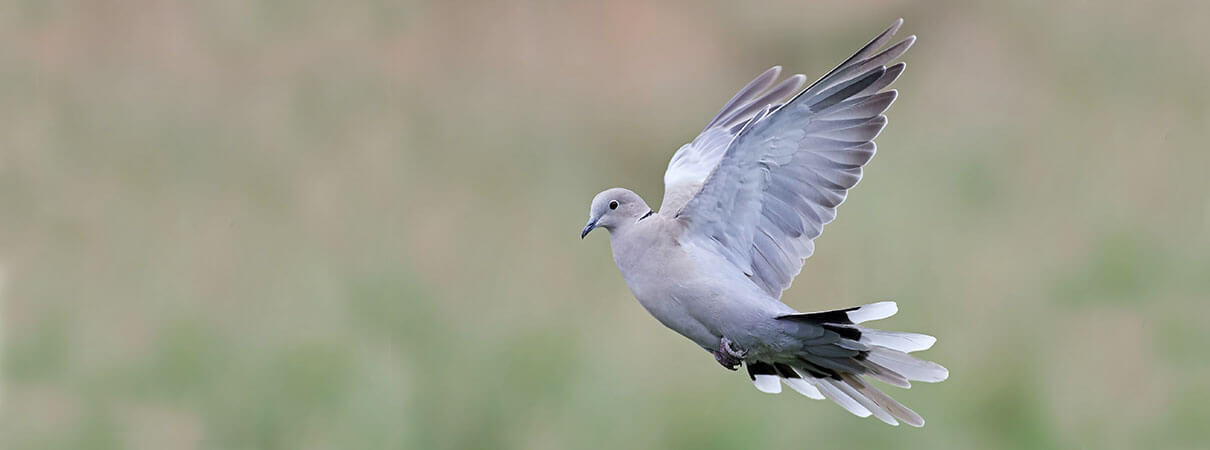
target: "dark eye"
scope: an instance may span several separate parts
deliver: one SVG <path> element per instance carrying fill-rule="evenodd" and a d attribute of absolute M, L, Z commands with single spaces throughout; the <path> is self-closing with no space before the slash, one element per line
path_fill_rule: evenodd
<path fill-rule="evenodd" d="M 619 205 L 618 201 L 614 200 L 609 203 L 609 208 L 612 210 L 616 210 Z"/>

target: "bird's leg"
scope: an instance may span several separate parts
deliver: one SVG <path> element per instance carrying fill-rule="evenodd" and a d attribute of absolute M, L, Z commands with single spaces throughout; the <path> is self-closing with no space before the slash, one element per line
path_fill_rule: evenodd
<path fill-rule="evenodd" d="M 720 342 L 719 349 L 713 352 L 716 359 L 722 366 L 730 370 L 737 370 L 747 352 L 739 348 L 736 344 L 725 337 L 721 337 Z"/>

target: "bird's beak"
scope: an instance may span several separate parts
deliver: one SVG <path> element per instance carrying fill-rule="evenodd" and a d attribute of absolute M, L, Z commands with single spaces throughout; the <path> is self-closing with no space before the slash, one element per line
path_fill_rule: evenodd
<path fill-rule="evenodd" d="M 581 235 L 582 239 L 594 229 L 596 228 L 597 222 L 595 219 L 589 221 L 583 229 Z"/>

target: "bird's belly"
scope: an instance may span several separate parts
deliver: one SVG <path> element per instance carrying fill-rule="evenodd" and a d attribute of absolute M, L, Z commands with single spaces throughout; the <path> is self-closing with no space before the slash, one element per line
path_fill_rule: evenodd
<path fill-rule="evenodd" d="M 682 248 L 652 248 L 640 259 L 629 261 L 619 261 L 619 268 L 630 290 L 642 306 L 662 324 L 707 349 L 716 349 L 721 335 L 701 320 L 702 307 L 712 301 L 717 295 L 708 283 L 702 281 L 700 272 L 692 265 L 693 261 L 684 254 Z"/>
<path fill-rule="evenodd" d="M 672 304 L 672 301 L 664 302 L 640 302 L 647 311 L 662 324 L 692 341 L 703 348 L 710 350 L 717 348 L 720 339 L 719 335 L 712 331 L 704 324 L 694 318 L 682 309 L 674 308 L 666 308 L 658 305 Z"/>
<path fill-rule="evenodd" d="M 666 264 L 630 268 L 638 270 L 624 270 L 624 277 L 636 298 L 649 313 L 664 325 L 685 336 L 704 348 L 712 350 L 717 348 L 720 338 L 724 336 L 743 345 L 753 347 L 761 345 L 759 333 L 778 313 L 777 306 L 786 307 L 774 299 L 762 298 L 763 294 L 739 273 L 731 274 L 709 269 L 720 265 L 711 263 L 707 256 L 680 253 L 659 259 Z"/>

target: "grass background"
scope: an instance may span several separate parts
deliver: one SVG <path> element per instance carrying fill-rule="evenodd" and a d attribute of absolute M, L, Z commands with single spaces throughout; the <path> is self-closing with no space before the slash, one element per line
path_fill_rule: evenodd
<path fill-rule="evenodd" d="M 1098 2 L 648 2 L 122 1 L 8 0 L 0 8 L 0 446 L 6 449 L 633 448 L 1205 448 L 1210 399 L 1207 356 L 1210 279 L 1210 57 L 1210 3 L 1183 1 L 1113 4 Z M 940 344 L 925 354 L 951 368 L 950 381 L 892 393 L 930 421 L 924 429 L 891 428 L 794 395 L 765 396 L 649 317 L 629 294 L 612 263 L 604 234 L 578 239 L 592 194 L 611 186 L 628 186 L 658 205 L 666 160 L 748 79 L 774 63 L 816 78 L 897 17 L 906 18 L 903 34 L 919 34 L 875 159 L 784 300 L 805 311 L 895 298 L 903 309 L 883 327 L 935 333 Z"/>

